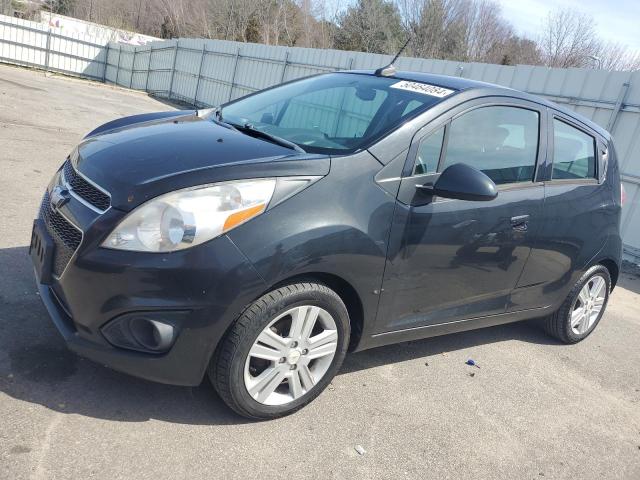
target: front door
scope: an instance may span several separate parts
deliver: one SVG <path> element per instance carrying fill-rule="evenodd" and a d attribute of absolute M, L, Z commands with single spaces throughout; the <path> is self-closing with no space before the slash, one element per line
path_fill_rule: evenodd
<path fill-rule="evenodd" d="M 544 157 L 546 151 L 545 118 L 542 110 L 521 101 L 505 102 L 503 98 L 499 103 L 489 104 L 484 100 L 462 107 L 434 127 L 425 127 L 426 133 L 416 135 L 408 159 L 409 165 L 401 184 L 392 226 L 380 305 L 376 326 L 376 334 L 503 313 L 526 262 L 542 220 L 544 185 L 535 181 L 536 166 Z M 455 163 L 465 163 L 481 170 L 498 185 L 498 197 L 491 201 L 468 201 L 440 198 L 426 193 L 415 186 L 434 183 L 442 170 Z"/>

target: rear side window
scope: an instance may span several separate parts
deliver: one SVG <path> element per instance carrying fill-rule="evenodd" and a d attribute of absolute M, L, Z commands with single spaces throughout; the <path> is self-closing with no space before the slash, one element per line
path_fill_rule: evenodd
<path fill-rule="evenodd" d="M 497 106 L 489 106 L 473 110 L 455 119 L 451 123 L 445 159 L 443 168 L 456 163 L 465 163 L 482 171 L 497 184 L 528 182 L 533 180 L 538 149 L 539 127 L 539 114 L 535 111 L 519 107 Z"/>
<path fill-rule="evenodd" d="M 554 119 L 554 151 L 552 175 L 552 179 L 572 179 L 595 178 L 595 139 L 589 135 L 557 119 Z"/>

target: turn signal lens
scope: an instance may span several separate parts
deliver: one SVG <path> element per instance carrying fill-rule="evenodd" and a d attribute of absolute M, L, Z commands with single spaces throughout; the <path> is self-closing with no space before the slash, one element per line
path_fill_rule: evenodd
<path fill-rule="evenodd" d="M 223 229 L 224 232 L 228 231 L 243 223 L 260 214 L 264 211 L 266 206 L 265 204 L 260 204 L 262 205 L 257 205 L 236 213 L 231 214 L 226 220 Z"/>

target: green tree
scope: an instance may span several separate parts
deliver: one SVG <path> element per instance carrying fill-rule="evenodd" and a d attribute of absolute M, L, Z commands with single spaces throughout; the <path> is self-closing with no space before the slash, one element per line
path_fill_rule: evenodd
<path fill-rule="evenodd" d="M 402 44 L 406 36 L 402 24 L 402 19 L 396 4 L 390 1 L 382 0 L 359 0 L 356 4 L 348 8 L 338 19 L 339 28 L 335 37 L 335 48 L 346 50 L 351 50 L 375 53 L 384 53 L 389 54 L 394 53 Z"/>

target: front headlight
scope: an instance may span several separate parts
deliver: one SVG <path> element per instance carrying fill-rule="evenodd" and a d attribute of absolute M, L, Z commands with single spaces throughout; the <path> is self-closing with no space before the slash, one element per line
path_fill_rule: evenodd
<path fill-rule="evenodd" d="M 210 240 L 263 213 L 267 207 L 273 195 L 276 184 L 276 179 L 257 179 L 228 182 L 186 189 L 162 195 L 138 207 L 126 217 L 121 222 L 102 244 L 105 248 L 150 252 L 168 252 L 184 249 Z"/>

